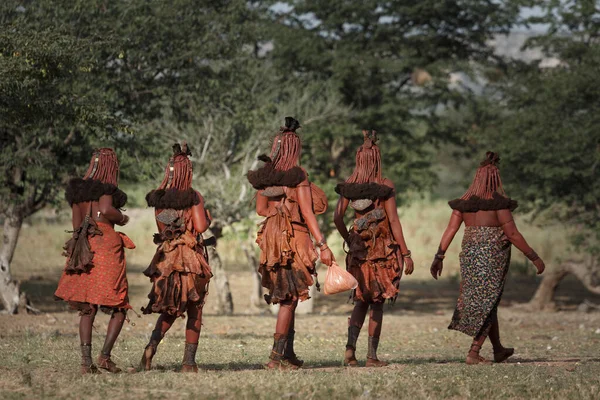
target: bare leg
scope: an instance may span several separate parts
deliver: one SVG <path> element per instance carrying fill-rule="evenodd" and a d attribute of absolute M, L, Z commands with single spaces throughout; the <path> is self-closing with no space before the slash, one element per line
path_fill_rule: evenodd
<path fill-rule="evenodd" d="M 295 312 L 292 317 L 292 318 L 288 332 L 288 336 L 286 346 L 284 353 L 284 359 L 288 361 L 291 364 L 295 366 L 300 367 L 304 364 L 304 361 L 299 359 L 295 353 L 294 349 L 295 331 Z"/>
<path fill-rule="evenodd" d="M 388 365 L 388 363 L 379 360 L 377 356 L 377 351 L 382 328 L 383 316 L 383 303 L 374 303 L 370 305 L 369 324 L 369 336 L 367 360 L 366 367 L 382 367 Z"/>
<path fill-rule="evenodd" d="M 284 301 L 280 303 L 280 306 L 276 326 L 276 333 L 283 335 L 287 335 L 295 317 L 295 312 L 298 302 L 299 301 Z"/>
<path fill-rule="evenodd" d="M 159 317 L 153 331 L 149 342 L 145 349 L 141 362 L 141 368 L 144 370 L 150 370 L 152 363 L 152 359 L 156 352 L 159 344 L 162 339 L 168 330 L 169 330 L 177 317 L 163 313 Z"/>
<path fill-rule="evenodd" d="M 355 356 L 356 344 L 367 313 L 369 308 L 369 304 L 361 301 L 356 301 L 351 316 L 348 321 L 348 340 L 347 342 L 344 360 L 344 364 L 353 367 L 359 366 Z"/>
<path fill-rule="evenodd" d="M 81 349 L 82 355 L 81 370 L 82 374 L 91 373 L 97 373 L 97 367 L 93 364 L 91 355 L 92 341 L 92 333 L 93 325 L 97 311 L 97 307 L 93 305 L 89 305 L 89 308 L 81 312 L 79 330 Z"/>
<path fill-rule="evenodd" d="M 374 337 L 380 337 L 381 332 L 382 328 L 383 316 L 383 303 L 374 303 L 370 305 L 369 322 L 369 336 Z"/>
<path fill-rule="evenodd" d="M 272 369 L 283 367 L 287 368 L 288 366 L 293 369 L 298 367 L 287 363 L 282 364 L 283 356 L 287 343 L 287 337 L 294 318 L 296 307 L 299 301 L 293 301 L 289 300 L 281 302 L 278 315 L 274 337 L 274 342 L 269 363 L 267 364 L 267 368 Z"/>
<path fill-rule="evenodd" d="M 198 372 L 198 368 L 195 360 L 196 350 L 197 350 L 202 323 L 202 312 L 203 310 L 202 305 L 194 304 L 189 304 L 187 310 L 187 315 L 188 319 L 186 325 L 186 340 L 184 354 L 184 358 L 182 364 L 182 372 Z"/>
<path fill-rule="evenodd" d="M 103 348 L 99 357 L 98 360 L 99 367 L 113 373 L 121 372 L 121 369 L 117 368 L 110 358 L 111 352 L 121 330 L 126 317 L 126 310 L 114 310 L 111 315 Z"/>
<path fill-rule="evenodd" d="M 480 356 L 479 353 L 482 346 L 486 339 L 486 335 L 481 335 L 481 336 L 474 338 L 469 352 L 467 356 L 466 363 L 470 365 L 481 364 L 491 364 L 491 362 Z"/>
<path fill-rule="evenodd" d="M 82 312 L 81 314 L 79 327 L 80 341 L 81 345 L 87 344 L 91 345 L 92 341 L 92 333 L 93 325 L 97 312 L 97 306 L 90 305 L 88 310 Z"/>
<path fill-rule="evenodd" d="M 492 323 L 490 328 L 489 337 L 493 347 L 494 357 L 494 362 L 503 362 L 514 354 L 514 348 L 507 348 L 503 347 L 500 340 L 499 325 L 497 314 L 495 311 L 492 316 Z"/>

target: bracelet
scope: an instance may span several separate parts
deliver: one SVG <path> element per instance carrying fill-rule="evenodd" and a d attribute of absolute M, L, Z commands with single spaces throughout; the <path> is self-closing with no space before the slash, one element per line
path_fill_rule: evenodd
<path fill-rule="evenodd" d="M 411 258 L 412 253 L 411 252 L 409 249 L 408 252 L 404 254 L 401 253 L 402 257 L 405 258 Z"/>
<path fill-rule="evenodd" d="M 325 244 L 320 247 L 319 248 L 321 252 L 330 248 L 327 246 L 329 245 Z"/>
<path fill-rule="evenodd" d="M 442 254 L 439 253 L 435 254 L 434 258 L 441 260 L 444 260 L 445 259 L 445 255 L 443 254 Z"/>
<path fill-rule="evenodd" d="M 327 245 L 325 238 L 323 238 L 323 239 L 315 244 L 316 247 L 322 248 L 322 247 Z"/>
<path fill-rule="evenodd" d="M 538 254 L 532 249 L 530 252 L 524 254 L 529 260 L 533 262 L 539 259 L 540 258 Z"/>

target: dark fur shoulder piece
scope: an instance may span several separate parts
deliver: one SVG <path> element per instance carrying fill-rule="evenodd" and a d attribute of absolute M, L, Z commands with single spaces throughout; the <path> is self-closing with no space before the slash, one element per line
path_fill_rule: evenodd
<path fill-rule="evenodd" d="M 113 185 L 103 183 L 97 180 L 74 178 L 69 181 L 65 193 L 65 197 L 70 206 L 83 202 L 98 201 L 102 195 L 111 195 L 113 198 L 113 206 L 116 208 L 121 208 L 127 203 L 127 195 L 117 187 Z"/>
<path fill-rule="evenodd" d="M 303 169 L 297 166 L 285 171 L 278 171 L 272 168 L 272 164 L 268 163 L 262 167 L 253 171 L 248 171 L 247 178 L 251 185 L 257 190 L 262 190 L 268 187 L 277 186 L 296 187 L 307 178 L 306 174 Z"/>
<path fill-rule="evenodd" d="M 152 190 L 146 195 L 146 199 L 148 206 L 160 209 L 170 209 L 181 210 L 189 208 L 200 203 L 200 198 L 198 194 L 195 190 L 190 188 L 186 190 L 168 189 L 169 190 L 162 189 Z"/>
<path fill-rule="evenodd" d="M 518 207 L 518 202 L 495 192 L 492 199 L 482 199 L 476 196 L 473 196 L 467 200 L 463 199 L 455 199 L 448 202 L 449 206 L 453 209 L 465 213 L 471 213 L 479 211 L 492 211 L 506 209 L 513 211 Z"/>
<path fill-rule="evenodd" d="M 395 195 L 395 192 L 393 188 L 386 185 L 371 182 L 369 183 L 340 183 L 335 187 L 335 191 L 340 195 L 350 200 L 368 199 L 372 200 L 387 199 Z"/>

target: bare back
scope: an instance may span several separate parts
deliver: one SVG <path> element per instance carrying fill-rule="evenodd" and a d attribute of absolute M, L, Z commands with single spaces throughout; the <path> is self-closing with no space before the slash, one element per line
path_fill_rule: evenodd
<path fill-rule="evenodd" d="M 73 204 L 72 209 L 72 220 L 73 228 L 76 229 L 80 226 L 86 215 L 89 215 L 91 206 L 91 216 L 94 221 L 112 224 L 112 222 L 103 215 L 102 210 L 102 203 L 104 203 L 112 205 L 112 195 L 103 195 L 98 201 L 84 202 Z"/>
<path fill-rule="evenodd" d="M 466 226 L 484 226 L 497 227 L 502 225 L 499 220 L 496 210 L 486 211 L 481 210 L 473 213 L 462 213 L 462 218 Z"/>

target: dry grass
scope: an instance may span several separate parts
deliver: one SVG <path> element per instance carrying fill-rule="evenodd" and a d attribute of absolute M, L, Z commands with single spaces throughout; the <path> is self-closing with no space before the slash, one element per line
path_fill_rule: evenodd
<path fill-rule="evenodd" d="M 571 280 L 560 286 L 558 297 L 563 312 L 533 314 L 512 305 L 527 301 L 535 290 L 537 278 L 511 273 L 500 311 L 501 329 L 506 344 L 517 347 L 517 354 L 511 363 L 482 367 L 469 367 L 463 363 L 470 339 L 462 334 L 446 330 L 457 293 L 457 264 L 460 237 L 456 238 L 446 263 L 446 279 L 436 283 L 428 277 L 428 264 L 449 216 L 448 208 L 439 203 L 419 203 L 400 211 L 407 238 L 416 260 L 417 271 L 414 276 L 404 278 L 398 303 L 386 312 L 380 351 L 381 357 L 393 363 L 384 369 L 349 369 L 341 367 L 348 315 L 352 307 L 344 294 L 328 297 L 316 295 L 316 314 L 298 316 L 297 352 L 307 362 L 307 369 L 286 373 L 262 370 L 270 350 L 275 319 L 266 309 L 257 312 L 248 305 L 249 275 L 238 266 L 241 255 L 234 243 L 220 243 L 220 251 L 227 262 L 236 312 L 234 316 L 216 316 L 213 307 L 214 296 L 209 296 L 198 356 L 202 372 L 193 376 L 177 373 L 183 350 L 185 321 L 179 320 L 160 346 L 155 371 L 82 377 L 78 375 L 79 361 L 76 314 L 65 311 L 64 303 L 55 303 L 51 298 L 64 263 L 59 250 L 66 237 L 66 225 L 48 214 L 40 216 L 24 229 L 13 266 L 15 274 L 44 314 L 40 315 L 0 316 L 0 398 L 216 398 L 312 399 L 397 398 L 427 399 L 444 398 L 486 398 L 595 399 L 600 397 L 600 314 L 585 314 L 572 311 L 584 297 L 600 303 L 600 298 L 586 293 L 578 283 Z M 151 234 L 154 230 L 151 214 L 146 210 L 131 210 L 132 224 L 122 229 L 138 244 L 138 249 L 128 254 L 131 301 L 136 309 L 143 305 L 150 284 L 141 273 L 152 254 Z M 135 369 L 151 331 L 156 316 L 137 317 L 131 314 L 132 324 L 126 325 L 113 352 L 115 361 L 121 366 Z M 523 226 L 524 234 L 546 259 L 560 255 L 563 242 L 556 231 Z M 108 319 L 106 314 L 97 317 L 94 350 L 100 349 Z M 366 338 L 364 332 L 359 341 L 359 355 L 366 355 Z M 520 271 L 525 262 L 515 255 L 512 269 Z M 490 347 L 486 345 L 483 355 L 490 356 Z"/>
<path fill-rule="evenodd" d="M 68 218 L 68 210 L 61 210 L 58 214 L 47 212 L 37 215 L 32 222 L 24 226 L 13 264 L 14 275 L 20 279 L 28 279 L 31 275 L 48 276 L 59 276 L 64 259 L 60 254 L 60 250 L 67 237 L 65 230 L 70 229 Z M 414 277 L 421 279 L 427 279 L 430 264 L 450 215 L 450 209 L 444 202 L 419 201 L 399 210 L 400 216 L 408 246 L 412 250 L 416 269 Z M 143 265 L 148 263 L 156 247 L 152 244 L 152 234 L 156 229 L 151 209 L 132 209 L 127 212 L 131 217 L 131 224 L 118 229 L 129 235 L 137 245 L 137 250 L 128 252 L 128 262 L 132 265 Z M 564 230 L 559 226 L 538 227 L 527 223 L 524 217 L 517 216 L 517 222 L 525 237 L 551 267 L 553 260 L 562 256 L 567 250 Z M 228 269 L 233 270 L 243 269 L 240 265 L 245 260 L 243 252 L 234 239 L 220 242 L 220 253 Z M 447 276 L 459 276 L 458 256 L 462 234 L 462 229 L 457 235 L 448 251 L 448 256 L 445 262 L 445 271 Z M 534 268 L 519 251 L 513 251 L 512 268 L 522 270 L 526 268 L 530 274 L 534 274 Z M 338 259 L 343 260 L 344 254 L 341 248 L 341 238 L 335 233 L 328 240 Z"/>
<path fill-rule="evenodd" d="M 155 371 L 82 377 L 78 375 L 77 316 L 69 313 L 51 313 L 40 316 L 0 317 L 3 328 L 1 347 L 0 388 L 3 398 L 178 398 L 236 398 L 245 399 L 312 398 L 316 399 L 343 398 L 482 398 L 597 399 L 600 394 L 600 361 L 597 357 L 600 341 L 600 316 L 573 313 L 532 315 L 511 309 L 503 309 L 500 315 L 505 341 L 517 347 L 517 354 L 511 363 L 488 366 L 467 366 L 462 362 L 470 339 L 445 329 L 450 317 L 450 311 L 430 315 L 398 313 L 386 316 L 380 352 L 381 357 L 393 363 L 384 369 L 349 369 L 340 367 L 345 341 L 346 314 L 298 316 L 297 352 L 305 359 L 308 367 L 300 371 L 284 373 L 261 370 L 270 349 L 274 318 L 265 316 L 238 315 L 232 317 L 206 316 L 198 354 L 202 372 L 193 376 L 177 373 L 183 350 L 183 321 L 179 321 L 158 349 Z M 115 360 L 123 367 L 136 366 L 151 329 L 152 317 L 145 317 L 126 327 L 113 352 Z M 99 349 L 108 316 L 99 316 L 94 343 L 95 349 Z M 359 341 L 359 353 L 364 360 L 366 342 L 364 334 Z M 488 346 L 483 355 L 491 355 Z"/>

